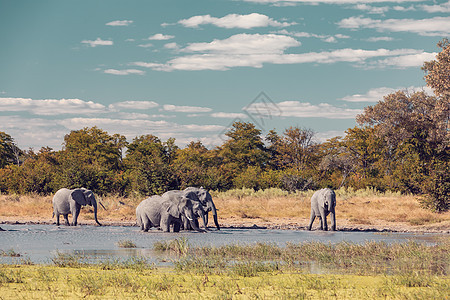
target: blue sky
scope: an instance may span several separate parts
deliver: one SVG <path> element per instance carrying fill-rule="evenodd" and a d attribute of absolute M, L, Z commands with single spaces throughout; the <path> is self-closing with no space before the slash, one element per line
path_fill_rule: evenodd
<path fill-rule="evenodd" d="M 365 106 L 373 105 L 385 95 L 396 90 L 421 91 L 425 84 L 421 67 L 424 61 L 432 60 L 439 50 L 435 44 L 450 33 L 450 1 L 328 0 L 219 0 L 213 1 L 157 0 L 81 0 L 75 1 L 0 0 L 0 130 L 9 133 L 23 150 L 32 147 L 37 150 L 44 146 L 61 149 L 64 135 L 73 130 L 96 126 L 111 134 L 118 133 L 125 135 L 129 141 L 138 135 L 153 134 L 165 140 L 173 136 L 180 147 L 198 139 L 210 148 L 223 143 L 223 134 L 233 121 L 254 122 L 264 135 L 271 128 L 280 133 L 292 125 L 314 130 L 318 141 L 344 135 L 345 129 L 356 126 L 355 117 Z"/>

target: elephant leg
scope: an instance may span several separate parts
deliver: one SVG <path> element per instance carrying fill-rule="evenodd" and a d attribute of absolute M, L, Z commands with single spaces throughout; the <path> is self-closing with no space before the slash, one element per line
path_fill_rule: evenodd
<path fill-rule="evenodd" d="M 55 214 L 56 218 L 56 225 L 59 226 L 60 225 L 59 218 L 59 214 L 57 213 Z"/>
<path fill-rule="evenodd" d="M 65 220 L 65 224 L 66 226 L 70 226 L 70 224 L 68 218 L 68 214 L 65 214 L 63 215 Z M 57 218 L 58 218 L 58 226 L 59 224 L 59 214 Z"/>
<path fill-rule="evenodd" d="M 321 217 L 321 228 L 319 229 L 326 231 L 328 230 L 326 218 L 326 215 L 324 211 L 322 210 L 320 211 Z"/>
<path fill-rule="evenodd" d="M 308 226 L 308 230 L 311 230 L 312 228 L 313 223 L 315 219 L 315 215 L 314 211 L 311 211 L 310 220 L 310 222 Z"/>
<path fill-rule="evenodd" d="M 169 220 L 165 219 L 161 219 L 160 226 L 162 231 L 165 232 L 170 232 L 170 224 Z"/>
<path fill-rule="evenodd" d="M 150 224 L 151 224 L 149 219 L 145 216 L 142 219 L 142 223 L 141 228 L 144 232 L 148 232 L 149 228 L 150 228 Z"/>
<path fill-rule="evenodd" d="M 73 226 L 77 226 L 78 222 L 77 224 L 78 217 L 80 213 L 81 209 L 82 206 L 80 204 L 76 203 L 75 204 L 73 208 L 74 211 L 72 212 L 73 218 L 72 220 Z"/>
<path fill-rule="evenodd" d="M 335 212 L 333 211 L 334 212 L 330 212 L 331 225 L 331 229 L 332 231 L 336 231 L 336 225 Z"/>
<path fill-rule="evenodd" d="M 173 232 L 180 232 L 181 226 L 181 222 L 177 222 L 179 221 L 173 223 Z"/>

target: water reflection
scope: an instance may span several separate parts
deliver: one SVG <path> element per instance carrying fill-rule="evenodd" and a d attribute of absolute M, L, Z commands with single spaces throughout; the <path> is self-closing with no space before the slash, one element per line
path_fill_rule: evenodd
<path fill-rule="evenodd" d="M 95 259 L 126 259 L 130 257 L 143 256 L 158 264 L 170 260 L 167 256 L 159 254 L 152 250 L 155 242 L 170 240 L 182 237 L 186 238 L 191 246 L 218 246 L 230 244 L 274 243 L 283 248 L 287 242 L 294 243 L 317 241 L 327 243 L 338 243 L 344 241 L 358 244 L 362 244 L 368 241 L 383 241 L 388 243 L 403 242 L 411 240 L 433 244 L 439 239 L 440 235 L 436 234 L 392 233 L 358 232 L 339 232 L 279 230 L 259 229 L 226 229 L 204 233 L 190 232 L 166 233 L 156 230 L 152 230 L 147 233 L 142 232 L 136 227 L 108 226 L 99 227 L 86 225 L 82 226 L 72 227 L 49 225 L 1 225 L 6 231 L 0 233 L 0 250 L 7 251 L 11 249 L 22 256 L 17 258 L 9 257 L 0 257 L 0 263 L 13 263 L 25 259 L 35 263 L 51 263 L 51 259 L 59 252 L 89 257 Z M 119 248 L 118 243 L 125 240 L 133 242 L 138 248 Z"/>

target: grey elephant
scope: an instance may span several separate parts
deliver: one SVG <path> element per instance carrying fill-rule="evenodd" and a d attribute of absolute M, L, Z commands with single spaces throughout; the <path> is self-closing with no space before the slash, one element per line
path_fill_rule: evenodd
<path fill-rule="evenodd" d="M 53 216 L 56 216 L 56 225 L 59 226 L 60 225 L 59 218 L 60 215 L 63 215 L 65 220 L 65 225 L 69 225 L 76 226 L 78 217 L 82 206 L 88 205 L 93 206 L 94 212 L 94 218 L 96 223 L 101 226 L 97 218 L 97 202 L 94 195 L 92 191 L 84 188 L 71 189 L 63 188 L 56 192 L 53 198 Z M 72 222 L 73 223 L 69 224 L 68 215 L 72 213 Z"/>
<path fill-rule="evenodd" d="M 138 226 L 145 232 L 149 230 L 152 227 L 158 227 L 165 232 L 170 232 L 170 227 L 172 224 L 174 232 L 179 232 L 181 227 L 181 218 L 182 216 L 188 219 L 191 225 L 196 231 L 203 232 L 205 231 L 198 227 L 194 221 L 194 214 L 192 209 L 193 205 L 190 199 L 186 197 L 182 197 L 177 201 L 172 201 L 166 198 L 156 195 L 154 195 L 142 201 L 136 208 L 136 217 Z"/>
<path fill-rule="evenodd" d="M 331 230 L 335 231 L 336 229 L 335 208 L 336 204 L 336 196 L 334 191 L 328 188 L 326 188 L 315 192 L 311 199 L 311 211 L 310 222 L 307 230 L 311 230 L 315 217 L 319 217 L 320 221 L 320 230 L 328 230 L 327 222 L 326 218 L 328 214 L 331 214 Z"/>
<path fill-rule="evenodd" d="M 219 229 L 220 231 L 220 227 L 218 222 L 217 211 L 211 195 L 208 190 L 207 190 L 202 187 L 199 188 L 195 187 L 189 187 L 184 190 L 185 191 L 191 191 L 196 193 L 199 199 L 203 206 L 205 213 L 206 227 L 208 223 L 208 214 L 211 210 L 213 217 L 214 223 L 218 231 Z"/>
<path fill-rule="evenodd" d="M 195 187 L 189 187 L 184 190 L 180 191 L 181 190 L 175 190 L 166 192 L 161 196 L 177 197 L 181 197 L 181 195 L 193 195 L 190 193 L 194 193 L 196 197 L 189 196 L 195 204 L 198 200 L 200 202 L 203 208 L 204 212 L 204 217 L 203 221 L 204 223 L 204 227 L 207 228 L 208 220 L 208 211 L 212 211 L 214 222 L 218 231 L 220 228 L 217 217 L 217 210 L 213 201 L 211 195 L 207 190 L 202 187 L 199 188 Z M 200 215 L 196 216 L 200 218 Z"/>
<path fill-rule="evenodd" d="M 198 198 L 196 193 L 192 191 L 172 190 L 160 195 L 164 198 L 176 203 L 176 202 L 180 201 L 181 198 L 185 197 L 191 200 L 192 204 L 193 214 L 194 218 L 193 219 L 197 226 L 199 226 L 198 219 L 201 218 L 203 222 L 203 228 L 207 230 L 207 223 L 204 208 L 202 204 Z M 182 215 L 181 218 L 181 225 L 183 229 L 187 230 L 194 229 L 190 225 L 190 221 Z"/>

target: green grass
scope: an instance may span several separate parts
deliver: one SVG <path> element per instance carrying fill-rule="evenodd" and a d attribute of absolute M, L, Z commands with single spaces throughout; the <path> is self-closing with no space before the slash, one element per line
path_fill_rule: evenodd
<path fill-rule="evenodd" d="M 238 266 L 235 271 L 225 274 L 194 274 L 183 272 L 174 273 L 171 269 L 164 268 L 141 271 L 126 269 L 103 270 L 97 265 L 79 268 L 61 268 L 49 265 L 23 266 L 2 265 L 0 273 L 0 294 L 3 299 L 60 299 L 64 298 L 105 299 L 121 299 L 125 298 L 150 299 L 343 299 L 447 299 L 449 292 L 449 277 L 441 276 L 423 276 L 417 275 L 405 276 L 397 275 L 389 276 L 327 275 L 305 274 L 298 272 L 281 271 L 263 263 L 250 263 Z"/>
<path fill-rule="evenodd" d="M 173 267 L 157 267 L 144 257 L 136 257 L 125 260 L 89 261 L 86 257 L 57 252 L 50 265 L 0 265 L 0 299 L 59 299 L 63 298 L 108 299 L 134 298 L 139 299 L 412 299 L 447 299 L 450 293 L 449 260 L 449 237 L 444 237 L 435 246 L 418 243 L 389 244 L 378 242 L 368 242 L 362 245 L 348 243 L 328 244 L 313 242 L 287 245 L 279 248 L 276 244 L 230 245 L 215 247 L 192 247 L 185 238 L 156 243 L 154 248 L 173 255 Z M 312 274 L 311 270 L 318 270 L 319 274 Z"/>
<path fill-rule="evenodd" d="M 123 248 L 135 248 L 137 247 L 135 243 L 133 241 L 127 240 L 120 240 L 122 241 L 118 241 L 118 247 Z"/>

